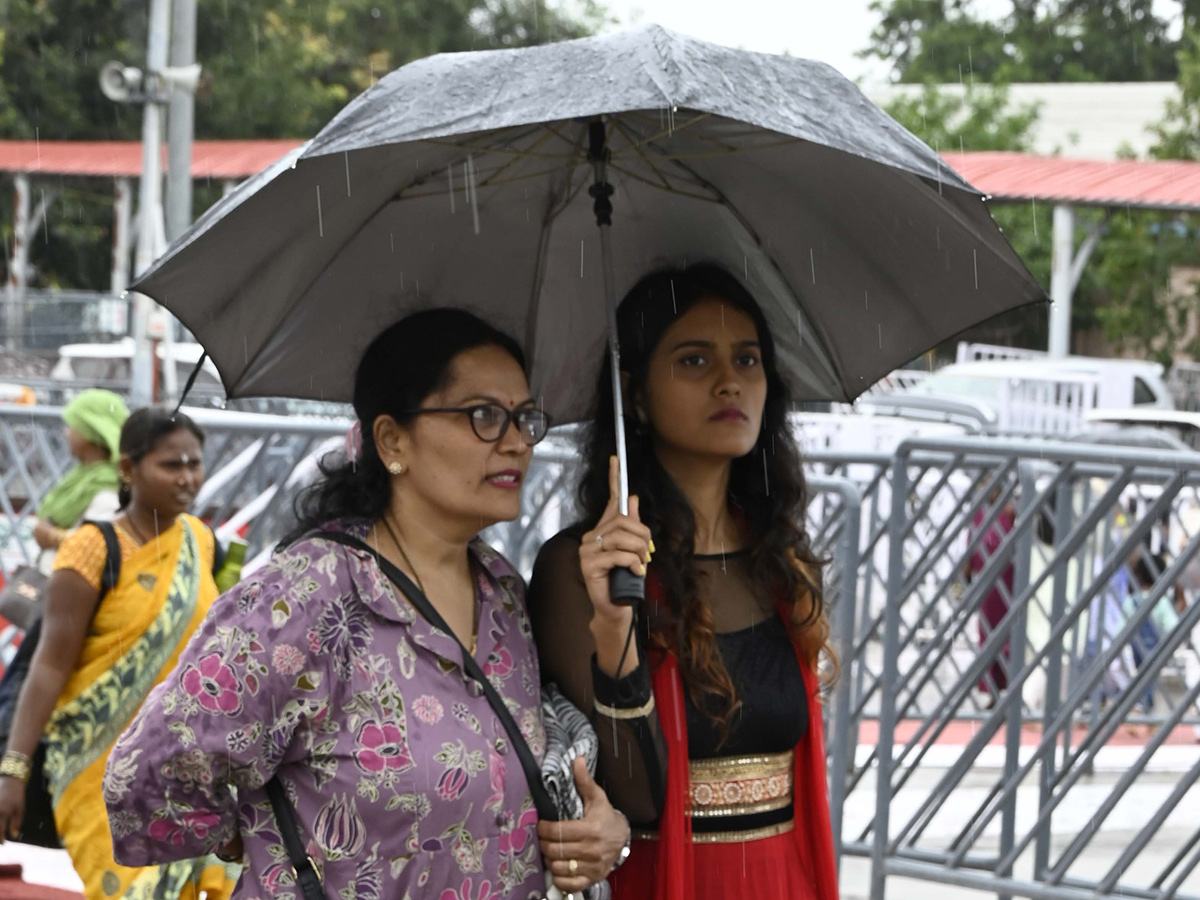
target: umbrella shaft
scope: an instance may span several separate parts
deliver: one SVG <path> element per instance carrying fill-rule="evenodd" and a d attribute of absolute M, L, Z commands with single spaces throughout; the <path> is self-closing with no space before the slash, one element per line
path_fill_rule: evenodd
<path fill-rule="evenodd" d="M 599 228 L 601 248 L 606 312 L 608 325 L 608 341 L 614 401 L 615 435 L 619 469 L 619 507 L 622 514 L 627 516 L 629 508 L 628 462 L 627 458 L 621 377 L 617 317 L 611 244 L 610 226 L 601 224 Z"/>

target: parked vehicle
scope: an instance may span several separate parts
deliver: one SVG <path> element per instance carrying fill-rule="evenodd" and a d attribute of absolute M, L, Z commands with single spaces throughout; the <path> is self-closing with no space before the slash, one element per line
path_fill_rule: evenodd
<path fill-rule="evenodd" d="M 1038 358 L 988 360 L 950 364 L 893 396 L 893 400 L 901 396 L 954 398 L 989 407 L 994 413 L 994 430 L 1007 433 L 1069 433 L 1081 427 L 1086 411 L 1098 408 L 1173 410 L 1172 394 L 1163 380 L 1163 369 L 1157 364 L 1143 361 L 1070 357 L 1062 359 Z"/>
<path fill-rule="evenodd" d="M 1098 409 L 1090 411 L 1084 417 L 1091 428 L 1105 428 L 1118 433 L 1130 432 L 1159 434 L 1170 440 L 1173 449 L 1200 451 L 1200 412 L 1190 411 L 1136 408 L 1132 409 Z"/>
<path fill-rule="evenodd" d="M 50 374 L 50 379 L 67 384 L 85 383 L 89 386 L 100 386 L 126 389 L 131 376 L 135 344 L 133 338 L 126 338 L 110 343 L 67 344 L 59 348 L 59 359 Z M 203 354 L 203 348 L 197 343 L 158 344 L 157 353 L 160 384 L 165 382 L 165 370 L 169 360 L 174 363 L 176 381 L 182 387 Z M 206 360 L 193 389 L 197 394 L 216 393 L 223 397 L 224 393 L 217 370 L 210 360 Z"/>
<path fill-rule="evenodd" d="M 7 382 L 0 382 L 0 404 L 33 405 L 37 402 L 36 393 L 29 386 Z"/>

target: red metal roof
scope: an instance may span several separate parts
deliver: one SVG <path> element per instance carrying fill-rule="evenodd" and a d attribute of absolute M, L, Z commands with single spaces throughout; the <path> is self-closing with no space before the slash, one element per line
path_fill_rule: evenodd
<path fill-rule="evenodd" d="M 977 188 L 998 201 L 1035 200 L 1047 203 L 1067 203 L 1075 205 L 1121 206 L 1188 211 L 1200 211 L 1200 162 L 1123 160 L 1111 161 L 1081 160 L 1058 157 L 1042 157 L 1010 152 L 944 153 L 947 163 Z"/>
<path fill-rule="evenodd" d="M 1121 206 L 1200 211 L 1200 162 L 1172 161 L 1101 161 L 1037 156 L 1007 152 L 944 153 L 947 163 L 980 190 L 999 201 L 1065 202 L 1080 205 Z M 119 142 L 0 141 L 0 171 L 36 174 L 111 177 L 138 177 L 141 171 L 141 144 L 133 141 Z M 297 140 L 259 140 L 255 141 L 198 141 L 194 144 L 192 172 L 196 179 L 237 180 L 256 174 L 300 144 Z"/>
<path fill-rule="evenodd" d="M 96 142 L 51 141 L 0 141 L 0 171 L 23 172 L 31 174 L 109 177 L 138 177 L 141 172 L 141 143 L 132 141 Z M 198 179 L 242 179 L 261 171 L 301 143 L 295 140 L 207 141 L 195 141 L 193 149 L 192 175 Z M 163 158 L 166 165 L 165 148 Z"/>

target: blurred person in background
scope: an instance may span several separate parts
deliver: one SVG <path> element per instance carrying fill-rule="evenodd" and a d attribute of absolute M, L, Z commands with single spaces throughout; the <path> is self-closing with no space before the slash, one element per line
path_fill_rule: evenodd
<path fill-rule="evenodd" d="M 212 573 L 218 556 L 214 535 L 202 522 L 186 513 L 204 479 L 203 433 L 188 416 L 149 407 L 131 414 L 120 433 L 120 514 L 113 522 L 120 560 L 110 559 L 106 539 L 99 526 L 83 526 L 62 541 L 47 588 L 41 637 L 20 694 L 6 752 L 0 760 L 0 842 L 20 833 L 32 760 L 40 742 L 45 742 L 45 773 L 59 837 L 84 885 L 88 900 L 119 898 L 195 898 L 204 892 L 210 900 L 229 897 L 240 868 L 211 857 L 137 868 L 116 864 L 102 784 L 106 763 L 117 737 L 134 716 L 153 687 L 171 672 L 183 647 L 204 618 L 217 593 Z M 113 568 L 114 587 L 102 593 L 104 568 Z M 181 779 L 198 775 L 184 765 L 179 772 Z M 203 821 L 192 821 L 191 828 L 204 829 Z"/>

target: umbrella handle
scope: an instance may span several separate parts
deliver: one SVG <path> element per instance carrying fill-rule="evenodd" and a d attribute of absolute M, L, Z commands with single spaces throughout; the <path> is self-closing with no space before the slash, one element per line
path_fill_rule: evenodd
<path fill-rule="evenodd" d="M 610 601 L 617 606 L 635 606 L 637 602 L 645 599 L 645 577 L 638 575 L 626 568 L 614 568 L 609 572 L 610 594 Z"/>

